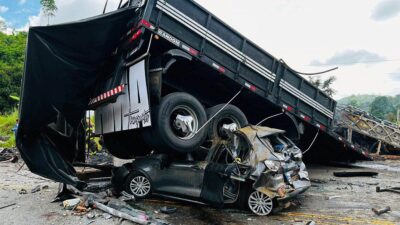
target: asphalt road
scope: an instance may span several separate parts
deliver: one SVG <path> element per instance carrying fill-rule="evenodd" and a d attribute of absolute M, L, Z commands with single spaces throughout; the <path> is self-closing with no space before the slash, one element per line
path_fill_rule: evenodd
<path fill-rule="evenodd" d="M 147 200 L 143 202 L 135 203 L 135 207 L 145 210 L 158 218 L 163 219 L 173 224 L 192 224 L 196 225 L 209 224 L 287 224 L 306 224 L 312 220 L 317 224 L 355 224 L 359 225 L 370 224 L 381 225 L 400 224 L 400 194 L 390 193 L 375 193 L 376 186 L 386 187 L 391 186 L 400 186 L 400 161 L 382 161 L 380 162 L 365 162 L 360 164 L 371 168 L 365 169 L 354 169 L 320 166 L 315 165 L 309 166 L 309 172 L 313 182 L 312 187 L 297 199 L 294 204 L 281 212 L 268 217 L 258 217 L 247 212 L 234 209 L 216 209 L 204 206 L 154 199 Z M 100 211 L 95 210 L 91 211 L 97 217 L 92 220 L 84 216 L 76 216 L 70 211 L 64 210 L 59 203 L 51 203 L 57 192 L 58 184 L 34 175 L 25 168 L 18 172 L 19 164 L 0 163 L 0 208 L 11 203 L 16 205 L 0 209 L 0 224 L 16 224 L 20 225 L 29 224 L 90 224 L 108 225 L 113 224 L 131 224 L 126 221 L 121 223 L 117 218 L 105 219 Z M 376 171 L 380 174 L 374 178 L 365 177 L 349 178 L 338 178 L 333 176 L 333 171 Z M 159 208 L 166 205 L 176 207 L 178 211 L 171 215 L 166 215 L 159 212 Z M 393 211 L 378 216 L 373 213 L 371 208 L 383 208 L 389 205 Z M 38 185 L 50 187 L 35 193 L 29 192 Z M 20 189 L 26 189 L 29 194 L 19 194 Z"/>

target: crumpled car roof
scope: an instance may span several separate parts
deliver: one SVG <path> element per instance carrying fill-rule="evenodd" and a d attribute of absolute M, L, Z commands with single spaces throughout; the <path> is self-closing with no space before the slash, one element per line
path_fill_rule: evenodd
<path fill-rule="evenodd" d="M 283 130 L 273 128 L 260 126 L 255 126 L 251 125 L 240 129 L 236 131 L 236 133 L 244 135 L 250 140 L 253 140 L 257 135 L 261 138 L 277 134 L 283 134 L 286 132 Z"/>

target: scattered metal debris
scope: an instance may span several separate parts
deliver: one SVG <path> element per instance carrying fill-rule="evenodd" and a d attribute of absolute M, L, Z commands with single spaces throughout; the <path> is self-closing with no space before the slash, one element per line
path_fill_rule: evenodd
<path fill-rule="evenodd" d="M 396 187 L 382 188 L 378 186 L 377 188 L 376 186 L 376 192 L 390 192 L 400 194 L 400 187 Z"/>
<path fill-rule="evenodd" d="M 341 196 L 327 196 L 326 195 L 325 200 L 330 200 L 334 199 L 341 198 Z"/>
<path fill-rule="evenodd" d="M 378 174 L 377 172 L 365 171 L 343 171 L 341 172 L 335 172 L 332 174 L 336 177 L 370 177 L 377 176 Z"/>
<path fill-rule="evenodd" d="M 372 210 L 375 214 L 379 216 L 380 215 L 384 213 L 386 213 L 392 210 L 391 209 L 388 205 L 387 207 L 386 207 L 382 209 L 380 209 L 372 208 Z"/>
<path fill-rule="evenodd" d="M 160 208 L 160 211 L 165 214 L 172 214 L 176 212 L 177 210 L 177 208 L 173 207 L 164 206 Z"/>
<path fill-rule="evenodd" d="M 40 191 L 41 190 L 41 186 L 39 185 L 38 185 L 30 191 L 32 192 L 30 193 L 35 193 Z"/>
<path fill-rule="evenodd" d="M 9 204 L 5 204 L 7 205 L 0 206 L 0 209 L 3 209 L 17 204 L 15 203 L 11 203 Z"/>
<path fill-rule="evenodd" d="M 22 188 L 18 193 L 21 194 L 27 194 L 28 193 L 27 190 Z"/>
<path fill-rule="evenodd" d="M 81 202 L 81 199 L 79 198 L 74 198 L 76 199 L 71 199 L 63 201 L 63 205 L 64 209 L 70 210 L 74 210 Z"/>
<path fill-rule="evenodd" d="M 0 150 L 0 162 L 10 162 L 15 163 L 17 162 L 19 158 L 19 154 L 16 148 L 11 148 L 13 149 L 7 148 Z"/>
<path fill-rule="evenodd" d="M 112 216 L 111 215 L 107 213 L 103 213 L 102 215 L 106 220 L 107 218 L 107 220 L 112 218 Z"/>
<path fill-rule="evenodd" d="M 91 213 L 89 213 L 85 216 L 89 219 L 94 219 L 95 218 L 95 214 Z"/>
<path fill-rule="evenodd" d="M 143 224 L 144 225 L 149 223 L 149 222 L 148 218 L 144 217 L 135 217 L 128 214 L 124 212 L 122 212 L 107 206 L 98 202 L 94 201 L 93 201 L 91 205 L 95 208 L 103 211 L 114 216 L 128 220 L 139 224 Z M 105 218 L 107 219 L 106 216 Z M 103 215 L 104 217 L 104 214 Z"/>
<path fill-rule="evenodd" d="M 122 201 L 135 201 L 135 199 L 134 195 L 132 195 L 126 192 L 127 191 L 123 191 L 120 193 L 121 195 L 118 199 Z"/>

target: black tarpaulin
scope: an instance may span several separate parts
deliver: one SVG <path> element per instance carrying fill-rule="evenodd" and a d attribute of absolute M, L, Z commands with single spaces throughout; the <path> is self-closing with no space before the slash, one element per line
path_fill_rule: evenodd
<path fill-rule="evenodd" d="M 24 77 L 23 76 L 20 110 L 20 122 L 17 137 L 17 146 L 30 171 L 53 180 L 74 185 L 78 184 L 71 162 L 76 150 L 76 129 L 84 116 L 90 97 L 101 74 L 102 69 L 118 45 L 119 40 L 128 29 L 128 24 L 136 19 L 134 7 L 72 23 L 42 27 L 34 27 L 29 30 Z M 56 122 L 59 117 L 64 118 L 71 131 L 62 134 L 54 129 L 49 125 Z"/>

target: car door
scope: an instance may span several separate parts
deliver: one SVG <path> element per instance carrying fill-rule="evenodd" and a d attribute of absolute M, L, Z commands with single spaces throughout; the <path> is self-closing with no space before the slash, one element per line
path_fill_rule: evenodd
<path fill-rule="evenodd" d="M 169 194 L 176 196 L 191 198 L 199 198 L 201 192 L 204 174 L 205 162 L 187 161 L 177 161 L 172 163 L 162 170 L 160 175 L 157 180 L 155 187 L 157 187 L 155 191 L 162 193 Z"/>

